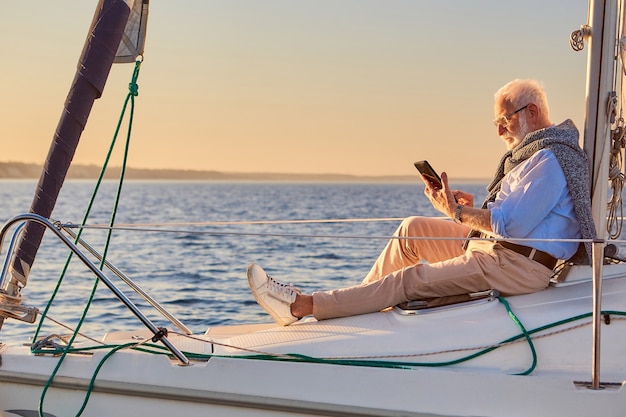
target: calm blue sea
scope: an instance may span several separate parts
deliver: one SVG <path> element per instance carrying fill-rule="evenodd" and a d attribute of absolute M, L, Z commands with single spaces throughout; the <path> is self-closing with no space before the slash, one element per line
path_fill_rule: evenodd
<path fill-rule="evenodd" d="M 216 222 L 255 222 L 289 220 L 388 219 L 403 218 L 410 215 L 437 215 L 423 194 L 423 185 L 414 184 L 242 182 L 172 182 L 131 181 L 124 184 L 115 221 L 116 225 L 142 225 L 113 231 L 106 258 L 196 333 L 201 333 L 213 325 L 271 322 L 270 317 L 258 307 L 249 292 L 245 272 L 248 262 L 258 262 L 272 275 L 296 284 L 305 292 L 358 284 L 398 225 L 398 220 L 344 222 L 221 224 Z M 59 281 L 69 251 L 48 231 L 38 254 L 26 288 L 23 290 L 24 304 L 44 309 Z M 75 259 L 64 277 L 48 315 L 69 326 L 75 326 L 83 313 L 95 281 Z M 99 283 L 81 331 L 97 339 L 103 332 L 135 329 L 142 326 L 103 285 Z M 81 222 L 94 187 L 93 181 L 69 181 L 64 186 L 53 214 L 54 220 L 77 224 Z M 28 211 L 37 181 L 0 180 L 0 222 Z M 109 224 L 117 187 L 116 182 L 104 182 L 87 224 Z M 2 329 L 0 342 L 23 342 L 34 333 L 35 326 L 8 319 Z M 156 325 L 173 328 L 113 275 L 107 273 Z M 105 243 L 106 229 L 87 229 L 82 237 L 101 252 Z M 474 193 L 477 203 L 483 200 L 485 184 L 453 186 Z M 43 333 L 70 333 L 55 326 L 45 325 Z M 3 257 L 9 244 L 4 240 Z"/>

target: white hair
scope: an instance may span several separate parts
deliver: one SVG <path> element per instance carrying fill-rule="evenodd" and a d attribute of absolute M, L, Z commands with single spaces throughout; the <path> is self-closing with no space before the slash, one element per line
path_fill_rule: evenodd
<path fill-rule="evenodd" d="M 549 117 L 549 107 L 547 97 L 544 88 L 538 81 L 530 79 L 517 79 L 508 83 L 499 89 L 495 94 L 495 98 L 497 101 L 500 97 L 505 101 L 511 103 L 513 107 L 519 107 L 534 103 L 539 109 L 542 114 L 547 118 Z"/>

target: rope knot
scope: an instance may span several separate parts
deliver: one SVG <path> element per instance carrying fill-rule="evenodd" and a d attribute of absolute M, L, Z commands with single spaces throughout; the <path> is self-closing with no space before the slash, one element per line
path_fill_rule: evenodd
<path fill-rule="evenodd" d="M 138 96 L 138 86 L 135 82 L 131 82 L 130 84 L 129 82 L 129 90 L 130 94 L 134 96 Z"/>

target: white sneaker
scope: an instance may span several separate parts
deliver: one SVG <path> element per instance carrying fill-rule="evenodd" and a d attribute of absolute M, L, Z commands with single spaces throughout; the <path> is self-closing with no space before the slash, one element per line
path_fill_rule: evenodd
<path fill-rule="evenodd" d="M 291 315 L 291 304 L 295 302 L 296 294 L 300 294 L 300 290 L 292 284 L 287 285 L 271 277 L 259 266 L 255 264 L 249 264 L 247 270 L 247 274 L 249 283 L 252 293 L 258 304 L 266 310 L 279 325 L 286 326 L 300 319 Z"/>

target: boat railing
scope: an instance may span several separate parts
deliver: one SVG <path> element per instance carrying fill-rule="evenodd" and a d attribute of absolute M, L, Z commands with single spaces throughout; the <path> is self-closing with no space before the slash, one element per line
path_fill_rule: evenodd
<path fill-rule="evenodd" d="M 159 341 L 179 360 L 182 365 L 190 365 L 189 359 L 171 343 L 161 329 L 154 325 L 128 297 L 88 258 L 86 254 L 71 241 L 68 237 L 63 234 L 63 228 L 57 226 L 48 219 L 42 216 L 32 213 L 17 215 L 6 222 L 0 231 L 0 252 L 2 249 L 2 244 L 8 231 L 14 224 L 20 224 L 11 242 L 11 247 L 21 231 L 24 222 L 31 221 L 37 222 L 53 232 L 71 251 L 75 255 L 79 258 L 86 267 L 93 272 L 100 281 L 104 283 L 121 302 L 151 331 L 154 336 L 152 340 L 155 342 Z M 5 293 L 5 287 L 8 284 L 5 273 L 7 266 L 11 260 L 12 247 L 7 253 L 3 269 L 2 284 L 1 290 Z M 113 269 L 111 270 L 127 283 L 132 282 L 111 264 L 105 262 L 105 266 Z M 152 304 L 159 305 L 147 295 L 144 291 L 137 292 L 145 298 Z M 88 251 L 101 260 L 101 256 L 90 247 Z M 162 312 L 166 311 L 163 307 L 159 306 L 158 310 Z M 140 288 L 132 283 L 131 288 L 136 289 Z M 7 294 L 10 296 L 14 296 L 18 294 Z M 89 246 L 84 243 L 86 249 Z M 167 316 L 171 316 L 168 312 Z"/>
<path fill-rule="evenodd" d="M 179 320 L 164 307 L 159 303 L 113 264 L 106 259 L 103 264 L 112 272 L 152 306 L 174 325 L 185 334 L 189 335 L 193 333 L 186 325 Z M 68 227 L 61 225 L 60 227 L 86 250 L 99 261 L 102 262 L 102 255 L 81 238 L 77 238 L 77 234 Z"/>
<path fill-rule="evenodd" d="M 10 257 L 15 249 L 15 245 L 23 230 L 26 223 L 21 223 L 16 229 L 12 237 L 7 250 L 7 256 Z M 5 280 L 8 276 L 9 266 L 9 262 L 4 262 L 0 277 L 0 288 L 5 289 Z M 2 243 L 0 241 L 0 248 Z"/>
<path fill-rule="evenodd" d="M 39 312 L 38 308 L 32 307 L 26 307 L 16 303 L 15 300 L 9 297 L 11 291 L 7 291 L 6 287 L 11 284 L 7 280 L 9 273 L 9 264 L 8 259 L 10 259 L 16 247 L 16 244 L 24 229 L 25 223 L 21 223 L 17 228 L 11 239 L 7 252 L 7 262 L 4 263 L 0 276 L 0 295 L 2 295 L 2 299 L 0 299 L 0 327 L 1 329 L 2 320 L 6 317 L 30 323 L 34 323 Z"/>

